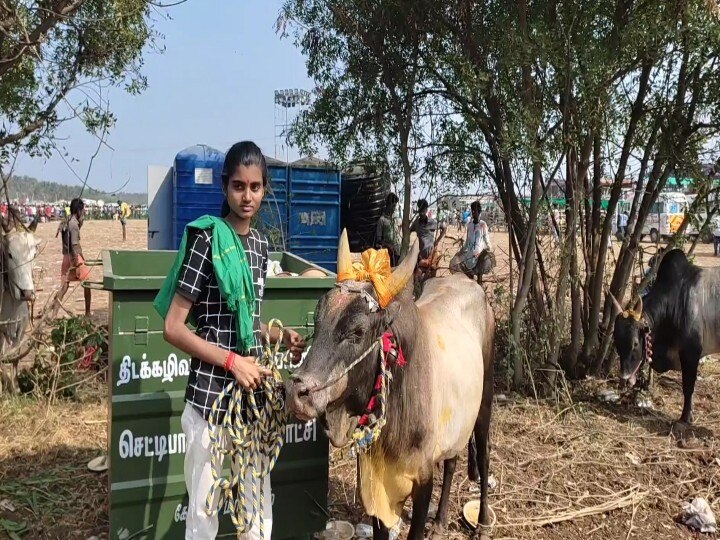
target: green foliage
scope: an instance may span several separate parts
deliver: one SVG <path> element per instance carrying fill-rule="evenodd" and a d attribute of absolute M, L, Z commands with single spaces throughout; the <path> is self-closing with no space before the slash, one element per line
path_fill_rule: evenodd
<path fill-rule="evenodd" d="M 108 87 L 124 86 L 129 93 L 138 93 L 146 87 L 147 81 L 141 73 L 143 48 L 155 43 L 156 36 L 151 27 L 151 0 L 56 0 L 38 1 L 8 0 L 0 8 L 3 30 L 0 40 L 0 161 L 5 161 L 14 150 L 21 148 L 32 155 L 48 155 L 54 147 L 53 132 L 64 119 L 80 118 L 90 132 L 101 133 L 113 126 L 116 117 L 109 110 L 106 95 Z"/>
<path fill-rule="evenodd" d="M 404 159 L 414 175 L 418 172 L 420 155 L 415 149 L 423 144 L 425 136 L 421 128 L 424 102 L 422 86 L 426 79 L 422 74 L 417 36 L 405 33 L 408 4 L 400 1 L 368 2 L 360 0 L 346 0 L 330 3 L 312 0 L 286 0 L 277 24 L 285 36 L 291 32 L 296 44 L 307 58 L 307 71 L 316 83 L 313 106 L 301 113 L 289 136 L 307 153 L 315 153 L 321 144 L 329 150 L 332 161 L 345 165 L 352 161 L 362 161 L 390 171 L 396 181 L 405 176 Z"/>
<path fill-rule="evenodd" d="M 107 366 L 107 335 L 105 330 L 96 326 L 89 320 L 83 317 L 59 318 L 51 323 L 50 345 L 47 349 L 39 351 L 31 369 L 20 373 L 18 377 L 21 391 L 25 393 L 34 393 L 37 397 L 54 399 L 54 398 L 77 399 L 79 384 L 87 378 L 88 370 L 100 370 Z"/>
<path fill-rule="evenodd" d="M 621 299 L 630 278 L 639 234 L 652 206 L 671 174 L 701 176 L 699 166 L 720 131 L 720 20 L 705 0 L 651 0 L 644 2 L 554 0 L 409 2 L 400 0 L 287 0 L 280 18 L 282 31 L 292 30 L 298 46 L 308 58 L 308 74 L 317 82 L 316 101 L 294 127 L 293 135 L 303 147 L 325 144 L 336 162 L 368 155 L 385 158 L 393 170 L 409 156 L 416 188 L 420 171 L 443 180 L 442 191 L 467 188 L 482 179 L 495 190 L 509 223 L 518 273 L 517 290 L 510 291 L 513 317 L 510 344 L 532 354 L 531 362 L 542 366 L 546 356 L 556 363 L 559 349 L 573 336 L 573 355 L 580 354 L 580 367 L 598 373 L 611 344 L 610 303 L 603 300 L 606 285 Z M 546 223 L 547 210 L 541 202 L 548 187 L 561 178 L 566 197 L 583 201 L 567 208 L 566 222 L 572 224 L 560 240 L 568 247 L 559 269 L 551 267 L 555 255 L 535 247 L 538 224 Z M 630 239 L 622 244 L 617 265 L 608 265 L 610 226 L 626 180 L 633 178 Z M 573 331 L 538 332 L 548 315 L 566 321 L 568 313 L 554 313 L 570 293 Z M 411 97 L 412 108 L 402 109 L 412 121 L 404 124 L 393 103 L 407 104 Z M 607 212 L 599 212 L 592 199 L 607 199 Z M 403 128 L 411 124 L 408 148 L 403 148 Z M 530 195 L 530 205 L 519 202 Z"/>

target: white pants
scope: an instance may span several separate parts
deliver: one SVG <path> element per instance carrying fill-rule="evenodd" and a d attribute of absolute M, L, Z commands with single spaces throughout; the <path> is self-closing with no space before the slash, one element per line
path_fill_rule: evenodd
<path fill-rule="evenodd" d="M 185 540 L 215 540 L 219 525 L 217 516 L 208 516 L 206 512 L 206 497 L 213 483 L 209 448 L 210 442 L 208 423 L 191 405 L 186 404 L 181 420 L 182 427 L 186 438 L 186 451 L 184 467 L 184 474 L 189 497 Z M 258 515 L 253 523 L 251 531 L 243 535 L 243 540 L 270 540 L 272 525 L 272 508 L 270 478 L 268 474 L 262 487 L 264 494 L 264 539 L 260 535 Z M 260 480 L 249 475 L 245 478 L 246 493 L 252 493 L 253 483 Z M 246 512 L 252 509 L 252 500 L 248 497 L 246 504 Z"/>

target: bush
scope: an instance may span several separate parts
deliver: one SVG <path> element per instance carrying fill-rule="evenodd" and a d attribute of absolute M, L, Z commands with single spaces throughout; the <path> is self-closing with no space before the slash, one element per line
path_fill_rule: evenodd
<path fill-rule="evenodd" d="M 91 321 L 83 317 L 55 319 L 51 324 L 50 341 L 48 346 L 37 352 L 33 365 L 30 369 L 19 374 L 18 379 L 20 390 L 25 393 L 34 393 L 37 397 L 50 398 L 78 399 L 77 391 L 80 384 L 88 379 L 88 371 L 101 372 L 107 365 L 107 334 L 104 328 L 95 326 Z"/>

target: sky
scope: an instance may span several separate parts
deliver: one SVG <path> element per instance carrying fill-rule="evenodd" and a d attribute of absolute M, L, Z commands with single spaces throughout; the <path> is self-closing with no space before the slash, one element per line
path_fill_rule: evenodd
<path fill-rule="evenodd" d="M 154 27 L 163 36 L 164 53 L 146 52 L 143 72 L 148 78 L 149 88 L 138 97 L 114 88 L 109 95 L 110 107 L 118 120 L 107 139 L 108 148 L 102 148 L 92 164 L 88 185 L 99 190 L 115 191 L 127 182 L 124 192 L 147 192 L 147 165 L 172 165 L 174 157 L 180 150 L 195 144 L 206 144 L 224 151 L 239 140 L 253 139 L 267 155 L 275 156 L 275 116 L 274 93 L 275 89 L 294 88 L 312 89 L 313 84 L 306 74 L 305 60 L 290 38 L 280 38 L 273 28 L 283 0 L 190 0 L 168 10 L 172 20 L 158 19 Z M 80 186 L 87 173 L 90 158 L 98 149 L 98 139 L 86 132 L 80 121 L 63 124 L 57 133 L 74 173 L 58 154 L 47 160 L 20 156 L 14 172 L 44 180 Z M 290 149 L 290 160 L 298 159 L 298 153 Z"/>

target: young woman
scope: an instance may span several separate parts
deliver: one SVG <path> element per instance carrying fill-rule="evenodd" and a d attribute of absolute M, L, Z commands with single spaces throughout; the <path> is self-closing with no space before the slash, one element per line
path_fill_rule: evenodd
<path fill-rule="evenodd" d="M 186 405 L 181 422 L 186 438 L 185 477 L 189 498 L 186 526 L 186 539 L 198 540 L 215 539 L 218 529 L 218 518 L 206 515 L 205 501 L 213 481 L 210 461 L 208 416 L 219 393 L 233 379 L 250 392 L 260 387 L 261 378 L 272 374 L 255 361 L 261 355 L 266 326 L 259 321 L 268 261 L 268 242 L 264 235 L 250 226 L 251 220 L 258 211 L 267 187 L 268 173 L 264 157 L 259 147 L 250 141 L 236 143 L 226 154 L 222 176 L 225 200 L 221 214 L 224 219 L 205 217 L 193 223 L 211 221 L 207 228 L 193 228 L 191 223 L 186 230 L 185 252 L 177 255 L 183 259 L 174 284 L 175 291 L 165 317 L 165 338 L 171 344 L 192 355 L 191 370 L 185 396 Z M 251 291 L 243 297 L 254 297 L 249 342 L 241 324 L 247 315 L 241 300 L 231 309 L 226 294 L 228 283 L 243 275 L 252 280 Z M 221 272 L 217 265 L 218 255 L 211 250 L 221 237 L 231 243 L 239 239 L 245 254 L 235 253 L 238 259 L 227 258 L 234 265 Z M 269 540 L 272 526 L 270 482 L 267 476 L 264 485 L 255 487 L 265 491 L 264 523 L 265 538 Z M 286 330 L 283 340 L 297 360 L 305 347 L 303 339 L 294 331 Z M 249 539 L 260 539 L 259 520 L 257 515 L 251 532 L 245 536 Z M 198 328 L 193 334 L 185 324 L 190 315 Z M 253 479 L 247 478 L 246 482 L 251 492 Z M 279 338 L 276 334 L 270 336 L 272 342 Z"/>

